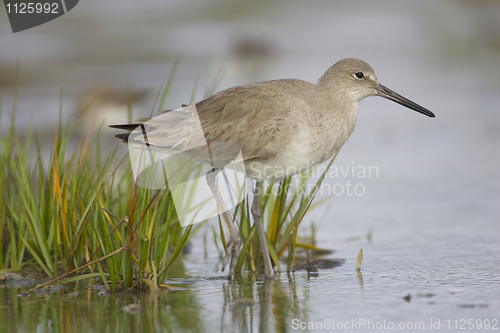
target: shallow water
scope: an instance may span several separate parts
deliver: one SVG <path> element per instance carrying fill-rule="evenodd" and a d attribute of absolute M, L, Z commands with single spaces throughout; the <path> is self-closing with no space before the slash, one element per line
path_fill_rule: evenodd
<path fill-rule="evenodd" d="M 175 290 L 158 293 L 100 293 L 84 284 L 72 285 L 52 293 L 33 294 L 29 297 L 17 297 L 27 288 L 0 288 L 3 312 L 0 316 L 3 329 L 8 332 L 55 331 L 107 332 L 132 331 L 176 332 L 181 331 L 208 332 L 219 331 L 266 332 L 287 332 L 304 323 L 322 324 L 325 329 L 333 324 L 338 328 L 355 323 L 355 328 L 365 332 L 384 324 L 389 328 L 393 325 L 402 328 L 420 327 L 429 331 L 431 323 L 441 322 L 441 329 L 449 330 L 447 324 L 453 326 L 456 320 L 474 318 L 474 324 L 498 318 L 500 304 L 498 296 L 499 269 L 495 258 L 484 248 L 462 249 L 441 249 L 437 240 L 430 238 L 424 247 L 418 234 L 410 240 L 376 241 L 355 240 L 343 243 L 337 255 L 347 255 L 362 246 L 366 253 L 360 274 L 355 271 L 356 259 L 348 257 L 345 265 L 332 269 L 320 269 L 316 272 L 299 271 L 289 275 L 282 273 L 275 281 L 264 281 L 247 274 L 230 282 L 221 275 L 219 258 L 210 255 L 204 260 L 202 251 L 189 254 L 172 272 L 166 283 Z M 129 304 L 135 304 L 140 308 L 131 308 Z M 71 296 L 76 290 L 80 294 Z"/>
<path fill-rule="evenodd" d="M 128 76 L 134 89 L 145 89 L 149 96 L 136 107 L 141 116 L 152 107 L 156 91 L 167 77 L 177 54 L 182 58 L 166 107 L 176 107 L 190 99 L 194 83 L 199 76 L 198 100 L 222 66 L 228 68 L 219 89 L 242 83 L 276 78 L 293 77 L 315 82 L 328 66 L 343 57 L 357 57 L 370 62 L 383 84 L 432 110 L 438 117 L 430 119 L 382 99 L 370 98 L 360 103 L 357 127 L 334 163 L 340 168 L 376 166 L 378 173 L 366 178 L 350 175 L 326 178 L 325 183 L 338 191 L 328 204 L 309 213 L 300 232 L 307 234 L 315 222 L 317 246 L 337 250 L 331 257 L 347 259 L 344 265 L 330 269 L 318 269 L 317 275 L 300 271 L 289 277 L 283 272 L 276 281 L 267 283 L 246 274 L 232 283 L 222 278 L 218 253 L 210 243 L 205 258 L 201 231 L 192 241 L 194 253 L 184 256 L 166 284 L 185 288 L 158 294 L 104 294 L 80 284 L 52 294 L 16 297 L 27 288 L 0 288 L 0 329 L 7 332 L 58 331 L 106 332 L 127 331 L 207 331 L 282 332 L 295 330 L 294 319 L 308 323 L 359 323 L 353 330 L 385 331 L 376 324 L 393 323 L 401 331 L 427 331 L 438 322 L 442 331 L 485 331 L 486 320 L 500 320 L 500 175 L 500 65 L 500 7 L 498 1 L 418 1 L 354 1 L 342 4 L 329 1 L 315 1 L 311 4 L 285 1 L 214 3 L 192 1 L 181 4 L 153 0 L 147 8 L 134 2 L 121 0 L 120 15 L 105 15 L 113 1 L 83 1 L 68 15 L 29 32 L 13 35 L 2 32 L 0 53 L 2 128 L 8 125 L 7 117 L 12 105 L 16 56 L 20 58 L 20 83 L 17 126 L 21 130 L 27 128 L 32 115 L 38 129 L 52 129 L 59 115 L 59 91 L 63 87 L 63 117 L 70 117 L 82 93 L 99 86 L 125 89 Z M 262 42 L 267 50 L 247 58 L 237 54 L 237 44 L 248 39 Z M 363 187 L 363 195 L 347 195 L 346 181 Z M 356 271 L 356 258 L 361 247 L 365 253 L 360 275 Z M 134 302 L 142 309 L 132 314 L 121 308 Z M 1 31 L 8 30 L 2 11 Z M 80 293 L 72 298 L 73 287 Z"/>

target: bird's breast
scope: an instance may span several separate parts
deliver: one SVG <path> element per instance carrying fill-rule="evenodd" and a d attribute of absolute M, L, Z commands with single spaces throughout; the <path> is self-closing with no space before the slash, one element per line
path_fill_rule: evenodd
<path fill-rule="evenodd" d="M 349 137 L 354 128 L 356 120 L 356 114 L 338 117 L 336 117 L 326 112 L 325 113 L 315 114 L 305 117 L 303 112 L 302 117 L 296 118 L 295 132 L 286 134 L 286 143 L 278 154 L 268 159 L 256 159 L 246 162 L 245 165 L 249 177 L 263 180 L 280 179 L 294 175 L 305 171 L 316 165 L 324 162 L 335 155 Z"/>

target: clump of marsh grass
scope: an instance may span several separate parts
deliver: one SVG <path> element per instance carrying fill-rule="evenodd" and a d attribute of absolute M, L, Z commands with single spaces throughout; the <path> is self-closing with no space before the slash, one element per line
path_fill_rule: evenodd
<path fill-rule="evenodd" d="M 31 128 L 25 140 L 21 140 L 14 126 L 16 103 L 15 99 L 10 125 L 5 135 L 0 134 L 0 241 L 0 271 L 20 271 L 32 266 L 54 279 L 47 283 L 64 283 L 96 277 L 101 278 L 107 290 L 133 287 L 142 283 L 155 291 L 166 278 L 170 267 L 179 256 L 190 238 L 204 223 L 180 227 L 168 186 L 162 190 L 143 189 L 135 185 L 128 159 L 122 159 L 127 164 L 119 174 L 112 164 L 117 148 L 106 158 L 101 151 L 99 131 L 94 135 L 89 132 L 79 138 L 75 148 L 68 148 L 75 128 L 60 122 L 55 128 L 48 162 L 44 161 L 40 140 Z M 263 187 L 260 198 L 263 209 L 263 219 L 268 231 L 268 244 L 273 263 L 281 272 L 280 259 L 284 253 L 288 254 L 287 270 L 294 266 L 296 248 L 305 245 L 297 243 L 297 230 L 309 209 L 326 174 L 334 159 L 333 157 L 326 170 L 309 191 L 304 190 L 313 173 L 308 172 Z M 235 208 L 234 217 L 239 223 L 239 231 L 244 243 L 236 269 L 255 271 L 261 266 L 262 257 L 255 227 L 250 221 L 250 202 L 248 197 Z M 214 234 L 214 240 L 226 248 L 224 232 L 219 218 L 219 235 Z M 159 112 L 162 108 L 175 72 L 175 67 L 162 94 Z M 299 190 L 292 193 L 286 190 L 293 182 Z M 212 94 L 217 83 L 213 83 L 207 94 Z M 193 100 L 196 92 L 196 83 L 193 92 Z M 29 165 L 35 155 L 34 165 Z"/>
<path fill-rule="evenodd" d="M 112 164 L 116 149 L 105 159 L 100 151 L 99 134 L 82 136 L 74 149 L 67 148 L 76 126 L 62 125 L 61 120 L 55 128 L 48 163 L 42 153 L 41 144 L 32 128 L 22 141 L 14 126 L 17 97 L 15 99 L 9 130 L 0 136 L 0 235 L 0 271 L 20 271 L 29 267 L 35 267 L 43 272 L 50 278 L 58 278 L 60 283 L 95 277 L 101 277 L 107 289 L 115 289 L 121 286 L 129 288 L 146 279 L 164 280 L 170 267 L 188 241 L 193 225 L 183 229 L 179 226 L 169 191 L 156 191 L 144 189 L 135 186 L 130 168 L 119 174 L 113 169 Z M 30 166 L 34 154 L 36 163 Z"/>

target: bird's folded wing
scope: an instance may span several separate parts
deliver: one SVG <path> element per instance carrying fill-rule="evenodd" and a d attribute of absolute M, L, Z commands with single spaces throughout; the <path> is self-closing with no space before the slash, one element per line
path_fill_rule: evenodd
<path fill-rule="evenodd" d="M 245 160 L 254 158 L 267 159 L 276 155 L 289 141 L 289 137 L 297 132 L 297 125 L 290 116 L 293 107 L 300 105 L 305 106 L 305 102 L 291 95 L 286 84 L 282 85 L 268 84 L 275 81 L 269 81 L 256 84 L 234 87 L 218 93 L 196 104 L 196 106 L 207 142 L 230 142 L 239 146 Z"/>
<path fill-rule="evenodd" d="M 139 148 L 147 140 L 149 144 L 157 149 L 184 151 L 190 151 L 195 148 L 216 142 L 231 143 L 239 147 L 245 160 L 254 158 L 265 159 L 273 157 L 287 145 L 291 138 L 298 130 L 298 125 L 290 115 L 292 108 L 307 107 L 304 101 L 290 93 L 290 85 L 287 85 L 287 80 L 277 80 L 284 81 L 282 85 L 272 81 L 233 87 L 215 94 L 197 103 L 184 106 L 178 109 L 170 111 L 151 119 L 145 118 L 133 124 L 121 125 L 112 125 L 112 127 L 130 130 L 135 129 L 127 138 L 129 147 L 135 145 Z M 301 81 L 305 88 L 310 88 L 309 83 Z"/>

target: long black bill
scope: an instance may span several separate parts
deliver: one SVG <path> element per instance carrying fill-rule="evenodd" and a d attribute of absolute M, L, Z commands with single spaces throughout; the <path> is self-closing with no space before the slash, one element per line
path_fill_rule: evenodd
<path fill-rule="evenodd" d="M 377 95 L 385 98 L 395 102 L 413 110 L 423 114 L 429 117 L 436 117 L 433 113 L 427 109 L 415 103 L 400 95 L 388 88 L 380 84 L 378 85 L 380 86 L 372 88 L 377 92 Z"/>

